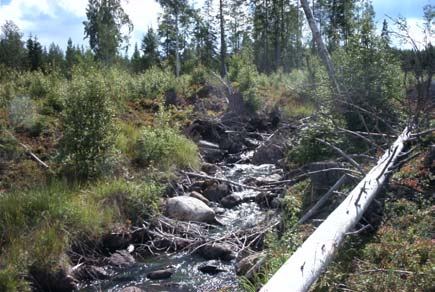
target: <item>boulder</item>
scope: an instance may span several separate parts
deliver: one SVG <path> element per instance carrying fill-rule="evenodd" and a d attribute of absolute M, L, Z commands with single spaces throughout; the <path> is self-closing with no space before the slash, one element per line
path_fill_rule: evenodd
<path fill-rule="evenodd" d="M 256 253 L 249 256 L 243 258 L 236 263 L 236 274 L 240 276 L 244 276 L 258 261 L 263 255 L 262 253 Z"/>
<path fill-rule="evenodd" d="M 124 288 L 120 291 L 123 292 L 143 292 L 145 291 L 137 287 L 133 286 L 129 286 L 129 287 Z"/>
<path fill-rule="evenodd" d="M 230 184 L 213 182 L 212 184 L 207 186 L 203 192 L 203 194 L 207 199 L 211 201 L 218 202 L 224 197 L 229 194 L 230 194 L 231 190 L 229 185 Z"/>
<path fill-rule="evenodd" d="M 126 250 L 121 250 L 114 253 L 107 259 L 109 264 L 113 266 L 120 267 L 130 266 L 134 264 L 135 262 L 135 260 L 133 256 Z"/>
<path fill-rule="evenodd" d="M 132 241 L 132 237 L 131 233 L 127 232 L 126 231 L 125 227 L 120 225 L 121 226 L 116 226 L 113 231 L 113 232 L 106 234 L 103 236 L 101 241 L 102 247 L 106 252 L 112 253 L 118 250 L 121 250 L 126 249 L 131 242 Z"/>
<path fill-rule="evenodd" d="M 208 260 L 217 259 L 228 261 L 234 259 L 236 256 L 235 252 L 232 250 L 231 246 L 227 244 L 220 243 L 212 244 L 210 243 L 205 245 L 198 250 L 198 254 L 204 258 Z"/>
<path fill-rule="evenodd" d="M 214 175 L 219 171 L 219 167 L 217 165 L 209 163 L 203 163 L 201 167 L 201 170 L 207 174 L 210 175 Z"/>
<path fill-rule="evenodd" d="M 198 265 L 198 270 L 204 273 L 213 275 L 221 272 L 225 272 L 226 270 L 221 268 L 218 261 L 212 260 L 211 261 Z"/>
<path fill-rule="evenodd" d="M 99 280 L 106 279 L 110 277 L 110 274 L 103 268 L 105 267 L 100 267 L 92 265 L 83 265 L 73 272 L 73 276 L 78 279 L 83 281 L 84 280 Z"/>
<path fill-rule="evenodd" d="M 260 192 L 255 198 L 255 202 L 261 206 L 264 207 L 268 208 L 271 207 L 273 199 L 277 197 L 277 195 L 276 193 L 268 192 Z"/>
<path fill-rule="evenodd" d="M 208 205 L 211 202 L 200 193 L 195 191 L 191 191 L 193 192 L 189 193 L 189 196 L 197 199 L 203 202 Z"/>
<path fill-rule="evenodd" d="M 173 267 L 169 267 L 169 268 L 157 270 L 151 272 L 147 274 L 147 278 L 154 280 L 163 279 L 167 279 L 171 277 L 174 272 L 174 268 Z"/>
<path fill-rule="evenodd" d="M 264 185 L 272 182 L 276 182 L 282 180 L 283 177 L 279 174 L 275 173 L 270 175 L 257 177 L 256 180 L 257 183 L 256 184 L 260 186 L 260 185 Z"/>
<path fill-rule="evenodd" d="M 228 208 L 232 208 L 239 204 L 241 204 L 243 201 L 242 195 L 234 193 L 229 195 L 228 195 L 221 199 L 221 203 L 223 207 Z"/>
<path fill-rule="evenodd" d="M 76 280 L 66 271 L 70 268 L 60 267 L 52 271 L 48 271 L 45 269 L 40 267 L 32 266 L 29 271 L 30 278 L 33 284 L 33 288 L 32 291 L 39 292 L 52 291 L 67 292 L 76 291 Z"/>
<path fill-rule="evenodd" d="M 284 147 L 280 146 L 276 144 L 266 144 L 257 148 L 257 149 L 254 153 L 252 159 L 252 163 L 256 165 L 265 164 L 275 164 L 281 159 L 284 157 L 285 151 Z"/>
<path fill-rule="evenodd" d="M 310 175 L 311 182 L 314 189 L 322 191 L 327 190 L 345 173 L 341 170 L 331 170 L 333 171 L 320 172 Z M 303 171 L 310 172 L 319 171 L 332 168 L 339 168 L 341 167 L 339 163 L 332 161 L 326 161 L 322 162 L 314 162 L 309 164 L 304 167 Z"/>
<path fill-rule="evenodd" d="M 166 202 L 166 206 L 165 213 L 168 217 L 179 220 L 186 221 L 192 221 L 212 223 L 215 221 L 215 212 L 203 202 L 197 198 L 185 196 L 178 196 L 180 197 L 169 198 Z"/>
<path fill-rule="evenodd" d="M 212 148 L 200 148 L 200 152 L 205 161 L 209 162 L 210 163 L 215 163 L 220 161 L 224 159 L 225 154 L 223 150 Z"/>

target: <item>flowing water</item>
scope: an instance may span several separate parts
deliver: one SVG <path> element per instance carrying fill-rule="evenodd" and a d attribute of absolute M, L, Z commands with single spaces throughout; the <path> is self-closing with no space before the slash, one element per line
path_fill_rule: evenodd
<path fill-rule="evenodd" d="M 144 259 L 142 262 L 138 262 L 134 265 L 124 269 L 118 270 L 116 274 L 108 280 L 96 281 L 83 286 L 79 291 L 85 292 L 102 291 L 119 291 L 123 288 L 130 286 L 134 286 L 148 292 L 167 291 L 190 291 L 194 292 L 219 291 L 243 291 L 235 273 L 235 260 L 229 261 L 214 261 L 219 267 L 226 271 L 213 275 L 206 274 L 198 270 L 199 266 L 207 261 L 199 256 L 190 254 L 186 252 L 179 252 L 170 254 L 162 254 Z M 266 210 L 262 210 L 255 202 L 245 202 L 231 209 L 224 209 L 224 212 L 217 217 L 225 226 L 218 227 L 209 233 L 211 237 L 220 237 L 229 232 L 235 229 L 242 228 L 249 228 L 254 226 L 265 218 Z M 257 166 L 249 164 L 236 164 L 229 167 L 225 167 L 221 175 L 232 181 L 241 182 L 245 179 L 251 177 L 257 177 L 271 174 L 275 168 L 274 165 L 263 165 Z M 169 265 L 176 266 L 174 274 L 169 279 L 159 280 L 149 280 L 146 276 L 149 272 L 165 268 Z M 237 190 L 236 192 L 245 197 L 254 197 L 258 192 L 251 190 Z"/>

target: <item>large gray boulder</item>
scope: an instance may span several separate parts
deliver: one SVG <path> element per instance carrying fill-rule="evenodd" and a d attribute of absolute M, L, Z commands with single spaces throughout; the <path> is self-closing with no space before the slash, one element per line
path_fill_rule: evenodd
<path fill-rule="evenodd" d="M 178 197 L 171 198 L 166 201 L 166 206 L 165 213 L 168 217 L 179 220 L 184 221 L 193 221 L 211 223 L 215 222 L 215 212 L 203 202 L 197 198 L 185 196 L 180 196 Z"/>

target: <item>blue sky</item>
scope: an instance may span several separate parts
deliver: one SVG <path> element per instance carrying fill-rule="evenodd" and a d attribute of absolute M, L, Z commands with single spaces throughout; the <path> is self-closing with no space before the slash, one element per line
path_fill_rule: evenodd
<path fill-rule="evenodd" d="M 88 0 L 0 0 L 0 26 L 7 20 L 12 20 L 18 25 L 26 38 L 31 34 L 36 35 L 43 45 L 48 46 L 52 41 L 59 45 L 65 49 L 68 38 L 71 37 L 74 43 L 87 45 L 87 41 L 83 39 L 83 27 L 82 23 L 85 19 L 85 11 Z M 376 14 L 376 19 L 380 26 L 386 14 L 394 18 L 400 15 L 407 18 L 414 34 L 418 39 L 420 34 L 416 25 L 422 22 L 422 7 L 427 4 L 435 4 L 435 0 L 372 0 Z M 159 5 L 153 0 L 130 0 L 122 2 L 125 10 L 130 17 L 134 25 L 134 30 L 130 42 L 132 44 L 139 42 L 149 26 L 155 26 L 160 9 Z M 201 4 L 203 0 L 196 0 L 197 5 Z"/>

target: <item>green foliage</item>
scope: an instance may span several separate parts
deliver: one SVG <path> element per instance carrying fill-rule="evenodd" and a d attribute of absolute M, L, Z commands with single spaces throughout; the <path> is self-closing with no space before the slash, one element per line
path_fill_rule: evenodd
<path fill-rule="evenodd" d="M 266 260 L 259 274 L 255 275 L 252 282 L 242 278 L 242 284 L 247 291 L 257 291 L 258 288 L 265 284 L 293 253 L 302 242 L 304 234 L 294 227 L 298 220 L 300 211 L 301 211 L 302 197 L 301 193 L 306 187 L 306 183 L 302 182 L 293 186 L 285 196 L 284 198 L 282 212 L 282 223 L 280 233 L 279 235 L 274 232 L 267 233 L 265 240 L 267 254 L 266 255 Z"/>
<path fill-rule="evenodd" d="M 16 96 L 10 103 L 9 110 L 9 114 L 10 122 L 13 127 L 30 127 L 34 122 L 36 114 L 36 109 L 34 104 L 30 98 L 23 96 Z"/>
<path fill-rule="evenodd" d="M 113 156 L 113 147 L 115 140 L 115 129 L 113 120 L 115 112 L 112 103 L 111 86 L 103 76 L 94 69 L 90 69 L 88 72 L 78 71 L 74 72 L 67 96 L 63 118 L 63 122 L 64 134 L 61 143 L 61 158 L 66 172 L 79 179 L 87 179 L 100 176 L 106 170 Z"/>
<path fill-rule="evenodd" d="M 133 25 L 128 16 L 122 7 L 120 0 L 107 0 L 103 1 L 99 0 L 89 0 L 86 11 L 87 21 L 84 21 L 85 38 L 89 38 L 89 42 L 90 46 L 98 60 L 103 61 L 107 65 L 112 63 L 117 53 L 118 49 L 126 38 L 123 34 L 122 29 L 123 27 L 127 27 L 129 34 L 133 29 Z"/>
<path fill-rule="evenodd" d="M 399 63 L 394 58 L 386 48 L 381 38 L 371 34 L 363 36 L 357 36 L 350 38 L 348 46 L 344 49 L 337 49 L 334 54 L 334 59 L 338 69 L 338 76 L 339 82 L 345 86 L 348 95 L 355 104 L 375 113 L 391 123 L 395 123 L 398 117 L 397 100 L 402 100 L 404 93 L 402 86 L 402 74 Z M 362 122 L 356 114 L 354 109 L 349 108 L 344 114 L 349 129 L 356 130 L 366 130 Z M 372 116 L 362 113 L 369 128 L 372 129 L 377 121 Z M 387 126 L 381 123 L 381 128 Z"/>
<path fill-rule="evenodd" d="M 372 238 L 368 239 L 366 244 L 362 245 L 357 238 L 351 238 L 347 240 L 338 259 L 330 266 L 328 271 L 318 284 L 314 291 L 330 291 L 338 286 L 358 291 L 385 291 L 389 292 L 398 291 L 429 291 L 433 286 L 433 248 L 432 237 L 433 225 L 430 205 L 425 208 L 418 207 L 416 203 L 403 199 L 398 199 L 387 203 L 384 208 L 386 210 L 385 221 Z"/>
<path fill-rule="evenodd" d="M 118 222 L 125 222 L 128 220 L 134 223 L 142 222 L 158 211 L 157 203 L 162 194 L 163 188 L 154 182 L 150 181 L 146 181 L 139 184 L 119 179 L 108 182 L 101 182 L 87 192 L 92 194 L 103 206 L 109 207 Z"/>
<path fill-rule="evenodd" d="M 258 91 L 257 84 L 258 73 L 256 67 L 252 61 L 252 53 L 249 48 L 245 48 L 242 52 L 233 55 L 230 60 L 229 74 L 229 78 L 232 82 L 234 87 L 242 94 L 244 102 L 249 110 L 254 113 L 261 107 L 261 101 L 258 95 Z"/>
<path fill-rule="evenodd" d="M 167 90 L 173 89 L 176 83 L 175 78 L 172 73 L 168 70 L 163 70 L 157 67 L 151 67 L 150 69 L 139 75 L 134 79 L 132 86 L 133 86 L 134 96 L 137 98 L 143 98 L 152 99 L 161 97 Z"/>
<path fill-rule="evenodd" d="M 164 169 L 168 169 L 173 166 L 182 167 L 195 167 L 199 166 L 198 148 L 192 141 L 181 135 L 177 129 L 169 125 L 166 116 L 160 119 L 160 125 L 157 127 L 143 127 L 141 136 L 138 140 L 135 147 L 136 158 L 135 161 L 140 165 L 145 167 L 150 166 L 158 167 Z"/>
<path fill-rule="evenodd" d="M 312 119 L 309 124 L 303 127 L 299 133 L 297 142 L 295 147 L 291 149 L 288 155 L 288 161 L 301 165 L 311 162 L 326 160 L 332 157 L 336 154 L 331 148 L 316 140 L 316 138 L 322 139 L 334 144 L 340 148 L 344 143 L 343 139 L 335 133 L 334 126 L 331 120 L 320 116 L 316 119 Z"/>

